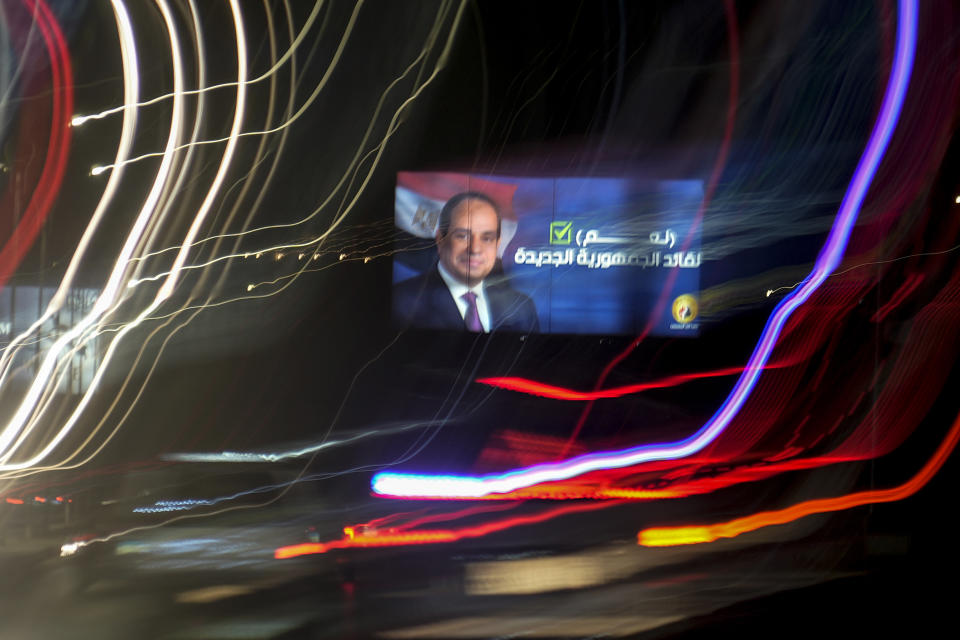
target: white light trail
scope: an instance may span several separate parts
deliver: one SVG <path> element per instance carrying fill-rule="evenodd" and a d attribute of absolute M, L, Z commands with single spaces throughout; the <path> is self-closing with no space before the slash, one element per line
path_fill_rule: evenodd
<path fill-rule="evenodd" d="M 358 145 L 357 150 L 337 184 L 333 187 L 327 197 L 311 213 L 294 222 L 266 225 L 243 231 L 213 235 L 196 241 L 193 246 L 216 240 L 241 237 L 252 234 L 271 230 L 290 229 L 303 225 L 313 219 L 326 208 L 347 182 L 348 177 L 354 175 L 358 166 L 386 144 L 397 128 L 389 129 L 382 140 L 365 154 L 363 150 L 372 135 L 376 121 L 383 106 L 392 90 L 414 70 L 428 55 L 435 43 L 448 11 L 446 2 L 437 15 L 426 44 L 412 62 L 381 93 L 364 136 Z M 276 248 L 260 249 L 224 256 L 223 259 L 229 260 L 254 254 L 259 258 L 261 253 L 279 250 Z M 149 253 L 132 260 L 142 260 L 168 252 L 179 250 L 180 246 L 172 246 Z M 320 236 L 303 245 L 284 245 L 278 249 L 300 248 L 325 239 Z M 459 14 L 451 29 L 451 39 L 459 22 Z M 409 103 L 405 103 L 394 113 L 395 117 Z M 433 76 L 424 83 L 429 84 Z"/>
<path fill-rule="evenodd" d="M 0 453 L 5 452 L 10 443 L 20 432 L 54 365 L 60 350 L 95 320 L 92 312 L 72 331 L 58 340 L 45 359 L 41 369 L 16 413 L 0 434 Z M 139 86 L 137 53 L 132 27 L 125 6 L 120 1 L 113 1 L 112 4 L 120 38 L 122 60 L 124 67 L 125 102 L 130 108 L 128 121 L 134 123 L 130 126 L 135 128 L 136 114 L 135 101 Z M 7 357 L 15 349 L 8 348 L 3 357 Z M 125 265 L 119 263 L 114 269 L 123 269 Z M 28 334 L 21 334 L 15 341 L 16 343 Z M 3 455 L 0 462 L 10 459 L 8 455 Z M 34 330 L 41 325 L 34 323 L 30 330 Z M 84 237 L 89 241 L 89 234 L 85 233 Z M 105 298 L 109 295 L 105 293 L 100 298 Z M 101 198 L 104 210 L 106 205 Z M 123 152 L 122 145 L 118 155 Z M 12 356 L 8 361 L 12 363 Z M 64 291 L 62 286 L 59 291 Z M 127 143 L 129 150 L 129 139 Z"/>
<path fill-rule="evenodd" d="M 301 269 L 285 285 L 265 295 L 250 295 L 215 302 L 210 293 L 204 305 L 190 305 L 188 297 L 180 309 L 162 314 L 155 314 L 162 304 L 173 297 L 185 271 L 201 269 L 230 259 L 251 255 L 250 251 L 219 255 L 216 245 L 210 259 L 198 264 L 187 264 L 192 248 L 205 241 L 198 238 L 222 190 L 240 138 L 252 133 L 242 131 L 247 89 L 251 84 L 247 79 L 247 51 L 242 18 L 237 0 L 230 1 L 237 38 L 237 82 L 228 84 L 238 87 L 233 121 L 223 154 L 215 176 L 180 245 L 174 248 L 148 254 L 149 247 L 170 233 L 160 225 L 174 205 L 181 183 L 193 179 L 185 169 L 195 148 L 204 141 L 197 142 L 204 99 L 202 41 L 194 1 L 189 0 L 197 35 L 199 97 L 192 143 L 183 144 L 184 95 L 182 61 L 173 18 L 165 0 L 157 0 L 170 34 L 175 83 L 170 133 L 153 186 L 129 232 L 102 292 L 84 318 L 60 337 L 44 353 L 36 374 L 12 419 L 0 433 L 0 478 L 19 477 L 43 470 L 62 467 L 58 463 L 45 467 L 36 467 L 61 444 L 87 409 L 123 339 L 144 322 L 168 319 L 189 311 L 195 316 L 199 311 L 236 301 L 263 298 L 280 293 L 320 255 L 313 250 L 304 251 L 310 258 L 296 262 Z M 346 199 L 329 228 L 308 242 L 286 243 L 267 250 L 271 253 L 306 248 L 329 237 L 355 206 L 377 166 L 387 143 L 398 129 L 400 116 L 430 85 L 447 62 L 452 42 L 466 5 L 461 3 L 440 56 L 427 75 L 426 61 L 452 3 L 444 2 L 431 31 L 430 42 L 400 76 L 393 81 L 381 95 L 373 118 L 346 172 L 321 208 L 350 180 Z M 56 426 L 53 436 L 35 452 L 28 453 L 25 460 L 15 460 L 15 455 L 27 441 L 31 431 L 49 414 L 56 397 L 57 382 L 66 374 L 70 356 L 95 337 L 110 333 L 114 334 L 88 387 L 66 421 Z M 122 0 L 111 0 L 120 35 L 124 64 L 124 128 L 116 158 L 117 170 L 111 173 L 95 215 L 71 264 L 78 264 L 92 234 L 116 192 L 129 156 L 137 120 L 137 57 L 132 25 Z M 277 127 L 269 127 L 271 117 L 267 117 L 266 133 L 282 131 L 285 137 L 293 123 L 316 99 L 338 64 L 355 25 L 360 3 L 354 8 L 342 38 L 322 78 L 307 101 L 294 114 L 293 92 L 285 118 Z M 410 94 L 393 113 L 382 139 L 369 151 L 363 150 L 373 132 L 376 119 L 390 91 L 422 62 L 423 66 Z M 125 305 L 132 305 L 135 299 L 127 293 L 135 285 L 164 279 L 152 302 L 128 322 L 110 320 Z M 140 270 L 145 268 L 144 258 L 171 250 L 177 251 L 172 267 L 160 274 L 140 278 Z M 45 313 L 47 317 L 35 323 L 13 346 L 19 348 L 56 312 L 52 303 Z M 62 464 L 79 456 L 105 422 L 106 415 L 82 444 Z M 357 188 L 353 189 L 353 180 L 359 178 L 356 168 L 373 153 L 373 161 Z M 303 27 L 295 39 L 292 21 L 289 34 L 294 41 L 301 40 L 309 28 Z M 296 46 L 291 45 L 281 59 L 283 63 L 291 59 Z M 14 349 L 6 349 L 2 355 L 12 366 Z M 69 281 L 60 283 L 61 301 L 69 290 Z M 240 237 L 248 231 L 237 234 L 224 234 L 210 238 Z M 104 448 L 105 440 L 84 462 Z M 240 207 L 244 187 L 233 211 Z M 107 440 L 120 428 L 117 423 Z M 304 219 L 318 215 L 319 208 Z M 275 70 L 281 63 L 273 62 L 271 69 Z M 0 371 L 1 382 L 8 369 Z M 68 272 L 72 276 L 76 269 L 74 265 Z M 187 149 L 183 158 L 177 152 Z M 291 93 L 295 83 L 291 75 Z M 264 196 L 261 190 L 257 202 Z"/>
<path fill-rule="evenodd" d="M 28 418 L 35 415 L 36 403 L 45 387 L 64 348 L 86 330 L 115 302 L 127 264 L 156 205 L 164 184 L 168 177 L 178 139 L 182 134 L 183 101 L 180 93 L 183 89 L 181 53 L 172 18 L 165 4 L 162 0 L 159 4 L 168 27 L 173 60 L 175 97 L 166 154 L 147 198 L 129 234 L 105 288 L 92 309 L 83 320 L 59 338 L 49 350 L 19 408 L 0 436 L 0 470 L 21 469 L 32 465 L 45 457 L 70 431 L 81 409 L 85 407 L 96 386 L 92 382 L 71 418 L 40 452 L 27 461 L 14 464 L 7 464 L 17 449 L 9 447 L 11 440 L 21 432 Z M 132 27 L 123 0 L 111 0 L 122 41 L 127 48 L 133 76 L 137 74 L 137 59 Z M 98 381 L 107 363 L 105 359 L 95 377 Z"/>
<path fill-rule="evenodd" d="M 273 463 L 312 455 L 320 451 L 350 444 L 373 437 L 379 437 L 434 426 L 438 423 L 436 421 L 413 423 L 397 427 L 367 430 L 338 440 L 327 440 L 301 447 L 283 451 L 269 452 L 241 452 L 229 451 L 206 453 L 183 453 L 164 455 L 163 459 L 184 462 L 265 463 Z"/>
<path fill-rule="evenodd" d="M 143 322 L 161 304 L 172 295 L 179 276 L 179 268 L 186 259 L 190 244 L 198 231 L 210 209 L 229 168 L 233 158 L 245 109 L 246 97 L 247 51 L 242 17 L 237 0 L 229 0 L 236 30 L 238 87 L 230 138 L 213 181 L 187 233 L 183 249 L 179 252 L 173 269 L 151 303 L 135 319 L 124 326 L 109 345 L 101 363 L 88 388 L 75 408 L 60 430 L 41 451 L 28 460 L 16 463 L 0 465 L 0 470 L 6 471 L 25 469 L 35 465 L 52 451 L 73 427 L 89 403 L 123 337 Z M 165 0 L 158 0 L 171 31 L 171 46 L 174 46 L 174 25 Z M 175 76 L 181 71 L 182 65 L 177 44 L 174 55 Z M 179 94 L 174 100 L 176 105 L 180 99 Z M 176 148 L 171 147 L 171 157 Z M 3 460 L 8 460 L 9 454 Z"/>
<path fill-rule="evenodd" d="M 300 31 L 284 54 L 265 72 L 261 75 L 244 83 L 248 86 L 256 84 L 274 75 L 294 53 L 304 39 L 311 28 L 324 4 L 324 0 L 317 0 Z M 102 119 L 121 111 L 124 107 L 114 107 L 95 114 L 81 115 L 74 116 L 71 120 L 71 126 L 78 127 L 89 121 Z M 199 95 L 223 88 L 229 88 L 238 86 L 238 82 L 227 82 L 182 92 L 184 96 Z M 136 103 L 135 107 L 146 107 L 172 98 L 175 93 L 167 93 L 148 100 Z M 194 20 L 198 23 L 196 8 L 191 0 L 191 10 Z M 197 57 L 202 60 L 202 51 Z M 97 175 L 103 171 L 97 171 L 93 175 Z"/>
<path fill-rule="evenodd" d="M 81 262 L 119 186 L 124 171 L 118 171 L 111 175 L 97 204 L 87 226 L 69 263 L 62 281 L 40 318 L 22 333 L 12 339 L 0 356 L 0 386 L 2 386 L 15 356 L 24 340 L 33 334 L 63 306 Z M 123 111 L 121 134 L 116 155 L 116 162 L 123 162 L 129 157 L 137 124 L 137 109 L 136 104 L 139 93 L 139 78 L 136 72 L 137 64 L 136 48 L 129 19 L 125 16 L 117 17 L 124 79 L 124 104 L 117 109 Z M 0 450 L 2 450 L 3 437 L 0 437 Z"/>
<path fill-rule="evenodd" d="M 183 145 L 178 150 L 192 146 L 226 143 L 230 144 L 237 137 L 260 136 L 276 133 L 289 127 L 301 117 L 312 105 L 328 82 L 334 70 L 337 66 L 356 23 L 359 12 L 365 0 L 357 0 L 343 36 L 325 73 L 303 105 L 286 121 L 276 127 L 258 131 L 232 133 L 226 137 L 208 140 L 203 140 Z M 152 152 L 135 157 L 127 159 L 121 164 L 125 165 L 134 163 L 161 155 L 161 152 Z M 91 172 L 95 175 L 122 165 L 112 164 L 94 167 Z M 246 82 L 237 84 L 238 88 L 246 92 Z"/>
<path fill-rule="evenodd" d="M 374 160 L 354 196 L 346 207 L 339 212 L 334 220 L 324 232 L 303 242 L 277 244 L 264 248 L 218 256 L 202 263 L 182 266 L 185 270 L 206 268 L 220 262 L 246 257 L 252 254 L 268 253 L 287 250 L 306 249 L 323 241 L 340 225 L 356 204 L 376 169 L 388 141 L 399 128 L 398 121 L 401 113 L 415 101 L 437 76 L 447 62 L 457 28 L 467 3 L 462 3 L 455 17 L 446 45 L 429 77 L 397 108 L 392 117 L 384 138 L 371 152 L 375 152 Z M 168 277 L 172 270 L 130 281 L 127 285 L 132 288 L 144 283 Z M 306 218 L 294 224 L 300 224 L 316 215 L 332 198 L 332 194 L 325 202 Z M 405 75 L 412 67 L 408 67 Z M 282 226 L 276 224 L 272 228 Z M 306 265 L 300 270 L 306 270 Z"/>

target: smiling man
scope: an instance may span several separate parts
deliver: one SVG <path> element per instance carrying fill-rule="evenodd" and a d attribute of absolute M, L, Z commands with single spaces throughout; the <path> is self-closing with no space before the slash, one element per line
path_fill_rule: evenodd
<path fill-rule="evenodd" d="M 439 261 L 423 275 L 398 283 L 394 288 L 393 306 L 395 315 L 400 322 L 418 327 L 440 329 L 464 329 L 475 332 L 490 332 L 496 330 L 535 332 L 539 330 L 536 308 L 529 297 L 510 288 L 498 262 L 498 252 L 501 236 L 501 218 L 496 202 L 481 192 L 463 192 L 449 199 L 440 212 L 436 235 Z"/>

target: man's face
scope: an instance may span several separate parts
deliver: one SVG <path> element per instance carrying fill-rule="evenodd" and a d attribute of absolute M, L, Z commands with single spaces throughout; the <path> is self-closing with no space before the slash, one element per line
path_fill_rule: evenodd
<path fill-rule="evenodd" d="M 491 271 L 495 263 L 499 243 L 498 230 L 498 220 L 496 212 L 489 204 L 481 200 L 468 199 L 458 205 L 451 215 L 450 225 L 446 236 L 437 235 L 438 250 L 440 261 L 448 272 L 467 286 L 472 287 L 482 281 Z"/>

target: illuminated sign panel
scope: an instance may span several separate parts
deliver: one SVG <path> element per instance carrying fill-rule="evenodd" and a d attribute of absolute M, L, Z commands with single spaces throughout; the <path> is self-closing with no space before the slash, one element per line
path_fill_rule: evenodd
<path fill-rule="evenodd" d="M 699 274 L 703 259 L 699 229 L 692 225 L 704 194 L 701 180 L 658 181 L 620 178 L 537 178 L 438 173 L 399 173 L 395 217 L 399 235 L 394 262 L 393 318 L 402 326 L 469 331 L 475 305 L 484 331 L 505 330 L 568 334 L 638 334 L 645 328 L 660 298 L 667 296 L 651 332 L 656 335 L 694 336 L 699 330 L 698 304 Z M 500 215 L 500 236 L 495 248 L 480 244 L 488 203 Z M 455 296 L 469 289 L 487 297 L 486 303 L 458 300 Z M 444 205 L 450 201 L 458 205 L 449 208 L 444 222 Z M 472 198 L 457 194 L 481 194 Z"/>

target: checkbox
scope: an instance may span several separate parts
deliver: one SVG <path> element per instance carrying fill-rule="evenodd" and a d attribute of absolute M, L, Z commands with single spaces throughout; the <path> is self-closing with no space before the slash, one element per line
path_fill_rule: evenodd
<path fill-rule="evenodd" d="M 550 224 L 550 244 L 559 244 L 566 245 L 571 243 L 572 239 L 572 221 L 555 221 Z"/>

